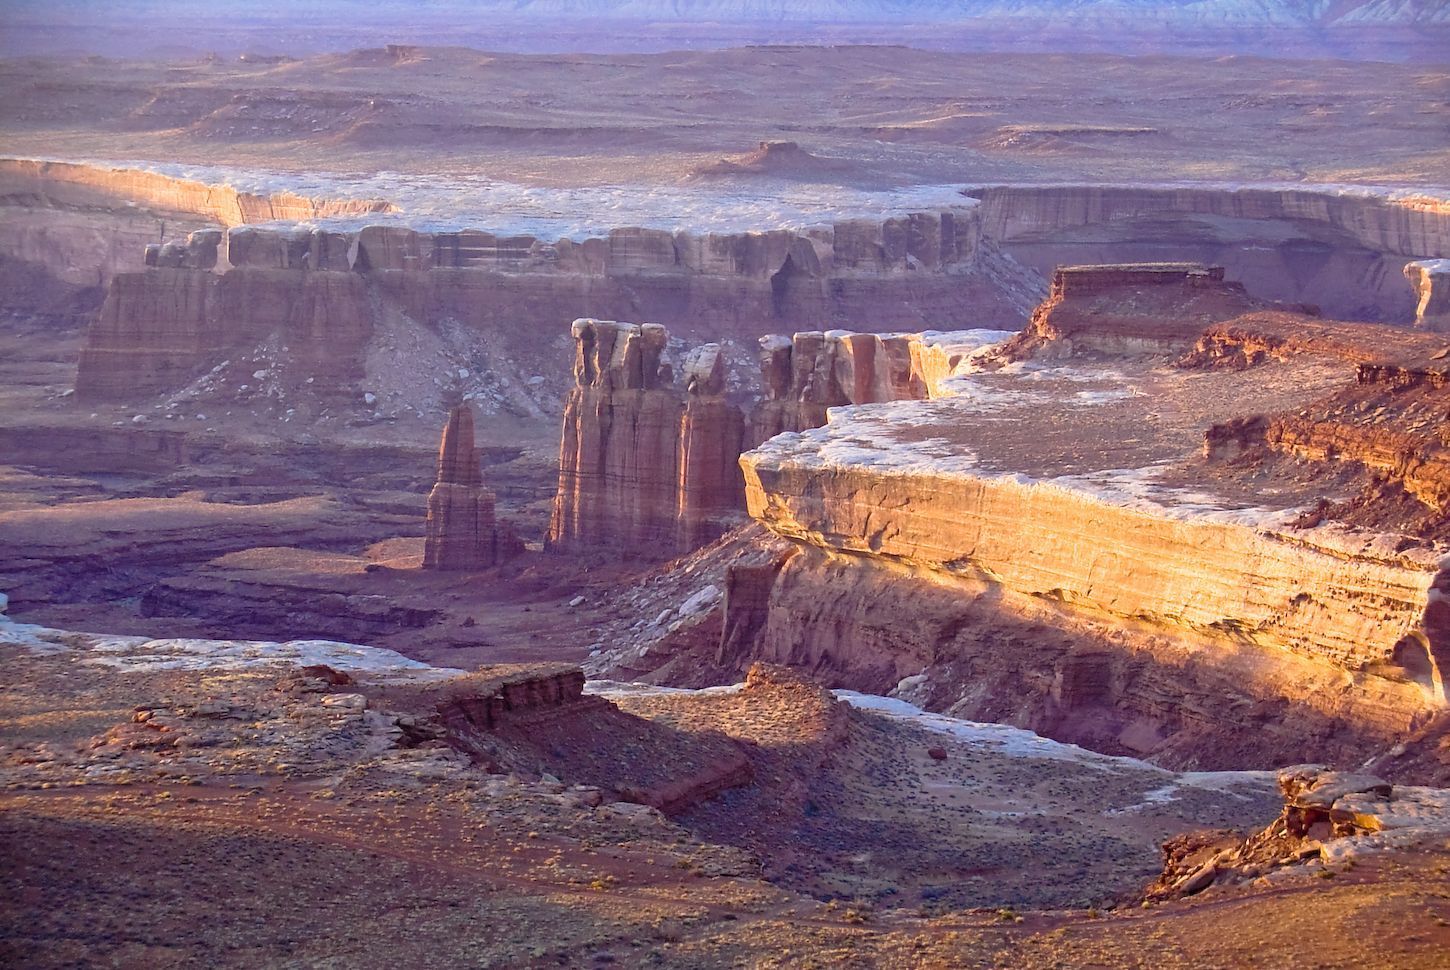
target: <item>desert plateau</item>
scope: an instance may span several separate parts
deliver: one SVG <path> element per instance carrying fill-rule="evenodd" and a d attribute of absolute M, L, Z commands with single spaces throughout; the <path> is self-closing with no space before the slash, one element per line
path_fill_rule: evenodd
<path fill-rule="evenodd" d="M 440 0 L 429 4 L 15 1 L 0 12 L 0 963 L 19 968 L 1304 968 L 1414 970 L 1450 966 L 1450 3 L 1205 0 L 761 0 Z"/>

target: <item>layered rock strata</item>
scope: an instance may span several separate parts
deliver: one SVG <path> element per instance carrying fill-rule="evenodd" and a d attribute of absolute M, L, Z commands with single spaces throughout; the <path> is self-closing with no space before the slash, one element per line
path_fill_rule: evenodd
<path fill-rule="evenodd" d="M 1214 770 L 1284 764 L 1312 754 L 1326 762 L 1350 767 L 1412 735 L 1435 709 L 1420 684 L 1374 676 L 1348 677 L 1343 669 L 1310 658 L 1228 637 L 1203 637 L 1138 620 L 1128 620 L 1051 598 L 1020 594 L 986 577 L 975 577 L 799 542 L 793 554 L 748 562 L 729 577 L 720 645 L 673 657 L 671 673 L 708 669 L 710 681 L 730 681 L 755 660 L 791 665 L 830 685 L 872 693 L 891 693 L 922 707 L 977 721 L 1007 723 L 1106 753 L 1146 758 L 1166 767 Z"/>
<path fill-rule="evenodd" d="M 213 231 L 147 248 L 145 271 L 112 277 L 107 307 L 88 333 L 76 390 L 86 398 L 127 398 L 170 389 L 255 338 L 263 323 L 288 327 L 291 308 L 321 286 L 363 293 L 307 310 L 308 328 L 329 332 L 329 357 L 354 362 L 363 354 L 366 335 L 380 316 L 396 313 L 423 324 L 444 320 L 526 342 L 531 338 L 513 332 L 578 317 L 618 317 L 655 319 L 694 339 L 753 338 L 773 329 L 848 326 L 867 321 L 913 331 L 927 325 L 1015 319 L 1026 307 L 1020 294 L 1034 289 L 1032 278 L 981 243 L 971 208 L 876 220 L 846 220 L 820 229 L 701 235 L 624 227 L 597 238 L 548 240 L 470 230 L 430 233 L 392 226 L 371 226 L 352 231 L 234 226 L 218 239 Z M 187 288 L 236 292 L 237 313 L 215 312 L 175 293 Z M 215 269 L 221 281 L 175 275 Z"/>
<path fill-rule="evenodd" d="M 486 668 L 482 674 L 457 678 L 437 693 L 435 711 L 453 735 L 465 735 L 472 731 L 495 731 L 505 727 L 528 727 L 559 718 L 587 717 L 590 710 L 606 707 L 608 702 L 583 695 L 585 679 L 581 668 L 566 664 L 548 664 L 514 668 Z"/>
<path fill-rule="evenodd" d="M 1399 549 L 1396 537 L 1290 530 L 1283 524 L 1215 521 L 1213 516 L 1183 516 L 1169 504 L 1133 507 L 1131 493 L 1084 488 L 1089 482 L 1037 481 L 943 469 L 821 462 L 809 454 L 792 455 L 802 444 L 829 447 L 830 438 L 773 441 L 745 456 L 749 511 L 779 534 L 807 542 L 900 560 L 943 572 L 987 577 L 1022 593 L 1072 603 L 1075 607 L 1312 655 L 1352 670 L 1389 662 L 1404 638 L 1425 639 L 1441 669 L 1450 663 L 1450 617 L 1438 603 L 1450 585 L 1437 552 Z"/>
<path fill-rule="evenodd" d="M 938 394 L 940 383 L 950 377 L 969 355 L 1001 332 L 977 331 L 876 334 L 835 330 L 798 332 L 791 336 L 769 335 L 760 339 L 761 384 L 763 399 L 751 410 L 748 439 L 754 445 L 782 432 L 807 430 L 825 424 L 829 408 L 904 400 L 923 400 Z"/>
<path fill-rule="evenodd" d="M 77 397 L 88 400 L 130 399 L 182 386 L 229 351 L 276 334 L 299 364 L 329 386 L 349 383 L 363 375 L 362 352 L 373 330 L 373 315 L 364 278 L 349 272 L 248 268 L 220 274 L 198 267 L 158 265 L 138 273 L 121 273 L 113 279 L 105 301 L 81 351 L 76 381 Z M 192 251 L 205 248 L 188 244 L 184 261 L 193 259 Z"/>
<path fill-rule="evenodd" d="M 1404 273 L 1413 288 L 1416 300 L 1415 307 L 1415 325 L 1423 329 L 1442 332 L 1450 331 L 1450 259 L 1410 261 L 1404 268 Z"/>
<path fill-rule="evenodd" d="M 668 337 L 664 327 L 579 319 L 573 326 L 576 384 L 565 403 L 560 458 L 560 477 L 548 537 L 548 546 L 558 549 L 607 548 L 650 556 L 692 548 L 721 533 L 742 507 L 737 457 L 741 447 L 743 417 L 737 407 L 722 398 L 723 364 L 716 347 L 700 347 L 685 364 L 686 387 L 680 388 L 662 357 Z"/>
<path fill-rule="evenodd" d="M 79 210 L 105 208 L 134 207 L 175 215 L 197 217 L 229 226 L 280 220 L 310 220 L 396 211 L 396 207 L 383 200 L 357 200 L 314 198 L 284 192 L 265 195 L 240 191 L 230 186 L 209 184 L 152 171 L 64 162 L 0 158 L 0 197 L 24 200 L 32 206 Z"/>
<path fill-rule="evenodd" d="M 1010 362 L 1035 357 L 1067 358 L 1079 353 L 1118 354 L 1152 354 L 1185 350 L 1201 336 L 1206 322 L 1226 319 L 1264 306 L 1264 302 L 1250 297 L 1241 284 L 1226 282 L 1223 268 L 1191 263 L 1148 263 L 1092 265 L 1060 267 L 1053 272 L 1048 299 L 1034 310 L 1026 328 L 1003 346 L 998 356 Z"/>
<path fill-rule="evenodd" d="M 724 355 L 717 344 L 702 344 L 684 356 L 678 381 L 662 358 L 668 336 L 662 327 L 584 320 L 574 323 L 576 386 L 565 403 L 559 483 L 548 540 L 553 547 L 579 546 L 683 552 L 708 544 L 745 512 L 738 460 L 743 448 L 779 433 L 824 425 L 829 407 L 927 398 L 971 352 L 1001 333 L 994 331 L 884 335 L 844 331 L 808 332 L 760 338 L 763 398 L 746 414 L 726 395 L 727 375 Z"/>
<path fill-rule="evenodd" d="M 596 804 L 604 791 L 618 799 L 672 813 L 685 811 L 725 790 L 751 782 L 754 765 L 739 744 L 714 730 L 688 734 L 626 713 L 605 697 L 585 691 L 585 676 L 579 667 L 559 663 L 486 667 L 422 690 L 391 690 L 390 698 L 418 711 L 417 721 L 426 731 L 438 724 L 450 742 L 491 772 L 538 773 L 539 768 L 595 786 Z"/>
<path fill-rule="evenodd" d="M 1038 237 L 1051 230 L 1131 224 L 1151 216 L 1180 215 L 1240 222 L 1285 221 L 1319 225 L 1343 232 L 1367 249 L 1399 255 L 1437 257 L 1450 255 L 1450 207 L 1445 200 L 1426 193 L 1303 187 L 1240 185 L 1157 186 L 1149 185 L 1004 185 L 968 189 L 966 195 L 982 200 L 983 233 L 1006 244 Z"/>
<path fill-rule="evenodd" d="M 1018 716 L 1049 732 L 1175 757 L 1215 728 L 1164 707 L 1146 684 L 1173 669 L 1183 695 L 1208 706 L 1223 695 L 1255 723 L 1268 716 L 1298 727 L 1261 748 L 1292 757 L 1300 728 L 1341 735 L 1343 757 L 1361 757 L 1411 731 L 1445 705 L 1445 672 L 1450 664 L 1450 558 L 1432 530 L 1415 539 L 1404 531 L 1424 515 L 1441 521 L 1442 375 L 1430 337 L 1261 309 L 1217 274 L 1194 267 L 1110 267 L 1064 273 L 1030 327 L 995 353 L 1014 366 L 956 377 L 936 399 L 834 409 L 825 427 L 778 435 L 742 457 L 750 515 L 813 555 L 791 557 L 775 579 L 764 624 L 753 592 L 749 617 L 723 623 L 756 656 L 817 666 L 879 685 L 926 668 L 961 686 L 962 713 L 982 715 L 992 702 L 970 684 L 994 681 L 983 629 L 1043 628 L 1022 618 L 1058 610 L 1077 634 L 1021 660 Z M 897 628 L 865 619 L 897 587 L 942 603 Z M 1401 481 L 1418 513 L 1390 503 L 1358 516 L 1366 470 Z M 1214 459 L 1203 457 L 1215 429 L 1235 447 Z M 1199 361 L 1212 345 L 1228 367 Z M 965 665 L 980 672 L 964 681 L 947 672 Z"/>
<path fill-rule="evenodd" d="M 1226 445 L 1239 452 L 1255 445 L 1321 465 L 1352 464 L 1369 472 L 1378 491 L 1391 484 L 1424 509 L 1419 522 L 1399 521 L 1401 530 L 1444 538 L 1450 505 L 1450 432 L 1443 418 L 1450 408 L 1450 342 L 1436 334 L 1377 332 L 1377 328 L 1327 321 L 1307 321 L 1289 314 L 1261 312 L 1208 328 L 1184 365 L 1250 367 L 1302 353 L 1333 357 L 1353 371 L 1355 380 L 1303 409 L 1240 419 L 1211 427 L 1206 436 L 1206 453 L 1220 457 Z M 1361 512 L 1373 516 L 1380 500 Z"/>
<path fill-rule="evenodd" d="M 1415 309 L 1399 278 L 1407 261 L 1450 256 L 1450 200 L 1432 193 L 1381 191 L 1333 186 L 1199 185 L 1094 185 L 987 186 L 966 191 L 981 202 L 982 232 L 1018 260 L 1046 275 L 1057 265 L 1153 259 L 1208 261 L 1222 265 L 1255 294 L 1286 302 L 1311 302 L 1335 316 L 1408 323 Z"/>
<path fill-rule="evenodd" d="M 483 486 L 478 452 L 475 443 L 473 410 L 467 403 L 452 409 L 443 433 L 439 451 L 437 480 L 428 497 L 423 568 L 443 570 L 476 570 L 492 567 L 520 550 L 518 540 L 496 519 L 494 494 Z"/>

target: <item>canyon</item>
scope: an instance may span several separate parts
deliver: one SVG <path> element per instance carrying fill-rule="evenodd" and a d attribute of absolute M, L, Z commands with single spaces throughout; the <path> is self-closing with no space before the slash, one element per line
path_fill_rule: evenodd
<path fill-rule="evenodd" d="M 0 836 L 3 958 L 22 966 L 359 964 L 767 966 L 1431 966 L 1450 944 L 1450 696 L 1450 349 L 1445 297 L 1450 248 L 1443 70 L 1408 50 L 1399 63 L 988 53 L 822 44 L 619 54 L 522 54 L 406 44 L 308 53 L 305 31 L 284 55 L 0 59 L 0 314 Z"/>
<path fill-rule="evenodd" d="M 1053 294 L 1019 335 L 955 355 L 954 375 L 935 382 L 933 395 L 834 407 L 823 422 L 776 435 L 742 456 L 748 510 L 773 538 L 746 538 L 698 553 L 688 569 L 705 571 L 718 593 L 705 616 L 682 616 L 642 647 L 606 653 L 599 667 L 704 684 L 760 659 L 806 668 L 832 686 L 897 694 L 961 716 L 1012 723 L 1091 747 L 1205 769 L 1316 758 L 1352 765 L 1445 718 L 1445 576 L 1440 515 L 1444 343 L 1441 338 L 1267 309 L 1216 270 L 1178 264 L 1068 268 L 1055 275 Z"/>

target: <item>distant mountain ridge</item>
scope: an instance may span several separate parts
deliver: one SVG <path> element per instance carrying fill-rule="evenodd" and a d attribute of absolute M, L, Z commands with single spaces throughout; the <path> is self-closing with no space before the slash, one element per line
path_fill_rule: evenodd
<path fill-rule="evenodd" d="M 1236 28 L 1263 25 L 1308 29 L 1363 26 L 1450 25 L 1450 0 L 409 0 L 211 0 L 203 5 L 184 0 L 134 0 L 100 9 L 92 0 L 3 0 L 0 4 L 0 26 L 8 19 L 31 21 L 92 19 L 124 22 L 171 14 L 184 19 L 237 19 L 241 22 L 348 22 L 470 20 L 482 16 L 508 20 L 608 19 L 684 23 L 940 24 L 987 20 L 1040 20 L 1046 23 L 1080 23 L 1151 27 L 1165 25 Z"/>
<path fill-rule="evenodd" d="M 1369 25 L 1450 24 L 1450 0 L 480 0 L 474 3 L 436 1 L 419 7 L 486 9 L 501 16 L 538 17 L 586 17 L 678 21 L 859 23 L 864 22 L 955 22 L 979 19 L 1033 18 L 1132 24 L 1180 24 L 1206 27 L 1262 24 L 1312 28 Z"/>

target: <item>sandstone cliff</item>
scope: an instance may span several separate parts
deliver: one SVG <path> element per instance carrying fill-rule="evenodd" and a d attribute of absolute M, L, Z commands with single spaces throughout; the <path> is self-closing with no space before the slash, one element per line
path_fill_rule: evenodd
<path fill-rule="evenodd" d="M 800 431 L 824 425 L 830 408 L 903 400 L 924 399 L 938 395 L 942 383 L 977 349 L 1006 334 L 999 331 L 973 331 L 876 334 L 838 330 L 797 332 L 790 337 L 772 335 L 760 338 L 761 383 L 763 398 L 751 411 L 748 440 L 755 445 L 785 431 Z"/>
<path fill-rule="evenodd" d="M 738 457 L 744 423 L 738 408 L 721 397 L 722 375 L 718 348 L 700 348 L 685 365 L 686 388 L 679 388 L 662 357 L 668 336 L 662 327 L 580 319 L 574 323 L 576 385 L 565 403 L 560 458 L 560 477 L 548 537 L 549 547 L 561 549 L 611 549 L 647 556 L 686 550 L 716 537 L 741 509 Z"/>
<path fill-rule="evenodd" d="M 750 515 L 809 554 L 788 558 L 770 580 L 744 569 L 738 578 L 771 590 L 727 589 L 726 600 L 750 604 L 750 616 L 723 619 L 733 653 L 816 667 L 833 679 L 878 690 L 925 670 L 922 691 L 966 716 L 1010 718 L 1059 736 L 1175 760 L 1233 740 L 1209 715 L 1174 709 L 1174 691 L 1195 709 L 1224 704 L 1253 721 L 1284 726 L 1254 739 L 1256 750 L 1293 758 L 1307 729 L 1335 738 L 1336 758 L 1360 758 L 1407 734 L 1446 704 L 1445 673 L 1450 662 L 1450 573 L 1440 537 L 1445 504 L 1442 348 L 1434 337 L 1262 309 L 1214 270 L 1188 266 L 1112 266 L 1066 271 L 1026 331 L 994 352 L 998 370 L 966 371 L 938 385 L 934 398 L 836 408 L 823 427 L 778 435 L 742 456 Z M 1362 489 L 1386 478 L 1405 491 L 1404 503 L 1365 503 Z M 1011 643 L 1012 661 L 990 654 Z M 1215 435 L 1238 444 L 1215 450 Z"/>
<path fill-rule="evenodd" d="M 208 269 L 157 265 L 141 272 L 117 274 L 80 354 L 76 391 L 81 399 L 129 399 L 179 387 L 231 350 L 274 334 L 282 338 L 293 358 L 328 384 L 343 384 L 362 376 L 362 351 L 372 331 L 373 319 L 363 278 L 349 272 L 246 268 L 218 275 Z M 204 261 L 205 246 L 188 244 L 177 257 L 177 262 Z"/>
<path fill-rule="evenodd" d="M 115 275 L 106 307 L 88 335 L 76 390 L 90 399 L 133 398 L 178 387 L 197 371 L 272 329 L 296 327 L 292 307 L 305 302 L 306 329 L 329 333 L 327 356 L 334 365 L 314 375 L 331 378 L 356 369 L 377 316 L 397 313 L 425 327 L 449 320 L 478 333 L 496 332 L 526 357 L 535 327 L 575 318 L 616 316 L 660 320 L 691 339 L 754 338 L 771 329 L 834 326 L 862 321 L 914 330 L 935 323 L 1018 319 L 1031 278 L 980 243 L 970 208 L 873 221 L 855 220 L 805 231 L 697 235 L 621 227 L 600 238 L 547 240 L 470 230 L 430 233 L 389 225 L 350 230 L 235 226 L 219 238 L 212 230 L 146 248 L 146 272 Z M 182 285 L 240 293 L 240 314 L 213 312 L 210 297 L 198 297 L 202 307 L 181 306 L 173 290 Z M 221 279 L 179 284 L 174 271 L 216 269 Z M 339 291 L 339 302 L 316 302 L 306 292 L 326 287 Z"/>
<path fill-rule="evenodd" d="M 508 529 L 496 520 L 494 494 L 483 486 L 478 452 L 475 445 L 473 409 L 463 403 L 453 409 L 443 433 L 439 451 L 437 480 L 428 498 L 423 568 L 444 570 L 476 570 L 490 567 L 519 552 L 522 546 Z"/>
<path fill-rule="evenodd" d="M 0 196 L 25 197 L 34 205 L 65 209 L 84 209 L 134 207 L 179 216 L 189 216 L 230 226 L 278 220 L 308 220 L 396 211 L 387 201 L 310 198 L 287 192 L 261 195 L 146 170 L 63 162 L 0 158 Z"/>
<path fill-rule="evenodd" d="M 1404 273 L 1415 292 L 1415 325 L 1423 329 L 1437 331 L 1450 331 L 1450 259 L 1412 261 L 1404 266 Z"/>
<path fill-rule="evenodd" d="M 988 186 L 967 191 L 982 202 L 982 232 L 1015 258 L 1046 275 L 1058 265 L 1170 259 L 1212 262 L 1222 266 L 1253 293 L 1276 301 L 1316 303 L 1330 315 L 1407 323 L 1414 315 L 1414 306 L 1400 279 L 1407 261 L 1450 256 L 1450 203 L 1430 194 L 1319 186 L 1196 184 L 1171 186 L 1125 185 Z"/>

